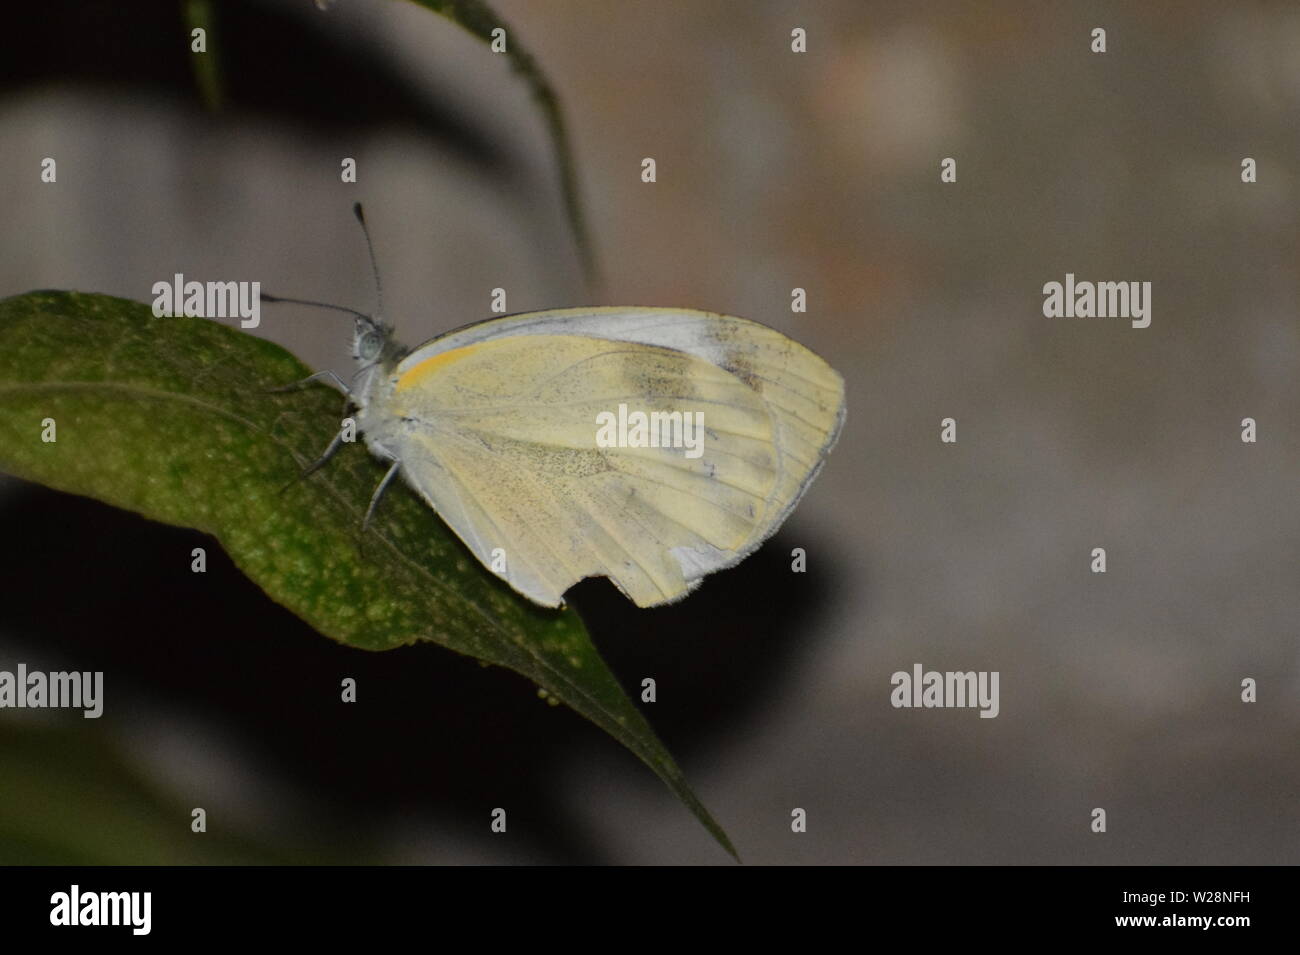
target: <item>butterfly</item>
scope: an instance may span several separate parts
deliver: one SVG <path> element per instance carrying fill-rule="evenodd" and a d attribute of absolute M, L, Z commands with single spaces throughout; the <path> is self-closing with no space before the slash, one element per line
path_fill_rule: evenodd
<path fill-rule="evenodd" d="M 606 576 L 640 608 L 672 603 L 694 590 L 708 574 L 736 565 L 776 532 L 804 494 L 836 442 L 845 418 L 843 378 L 816 354 L 771 328 L 741 318 L 680 308 L 590 307 L 524 313 L 468 324 L 409 350 L 396 342 L 384 320 L 341 308 L 356 317 L 352 352 L 358 367 L 351 387 L 332 372 L 317 373 L 341 386 L 357 409 L 356 424 L 370 451 L 390 466 L 366 510 L 365 526 L 388 485 L 399 475 L 426 501 L 476 558 L 526 598 L 547 607 L 563 606 L 565 591 L 584 578 Z M 308 473 L 322 465 L 340 447 L 341 433 Z M 269 302 L 319 303 L 262 295 Z M 353 210 L 365 229 L 359 203 Z"/>

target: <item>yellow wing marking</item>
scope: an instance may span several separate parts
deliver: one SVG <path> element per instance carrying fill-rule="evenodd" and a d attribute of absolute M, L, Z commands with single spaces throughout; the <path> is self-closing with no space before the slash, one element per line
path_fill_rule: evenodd
<path fill-rule="evenodd" d="M 401 375 L 395 387 L 396 394 L 419 384 L 432 374 L 471 355 L 477 351 L 494 343 L 487 342 L 466 346 L 437 354 L 416 364 Z"/>

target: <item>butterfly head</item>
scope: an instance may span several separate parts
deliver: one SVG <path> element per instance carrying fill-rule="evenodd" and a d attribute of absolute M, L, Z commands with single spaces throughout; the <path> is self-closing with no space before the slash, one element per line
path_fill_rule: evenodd
<path fill-rule="evenodd" d="M 382 320 L 368 316 L 357 315 L 354 328 L 353 345 L 353 357 L 361 368 L 377 365 L 385 365 L 401 357 L 403 349 L 392 338 L 392 327 L 386 324 Z"/>
<path fill-rule="evenodd" d="M 376 361 L 380 356 L 387 337 L 383 328 L 379 323 L 368 318 L 358 317 L 355 324 L 353 346 L 353 356 L 358 362 L 365 363 Z"/>

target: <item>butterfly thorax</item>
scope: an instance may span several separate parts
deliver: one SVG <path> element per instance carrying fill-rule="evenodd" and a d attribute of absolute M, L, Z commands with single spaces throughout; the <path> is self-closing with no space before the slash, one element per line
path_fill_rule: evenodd
<path fill-rule="evenodd" d="M 395 369 L 409 350 L 391 338 L 391 329 L 378 322 L 373 323 L 358 321 L 356 330 L 353 352 L 358 367 L 353 384 L 353 399 L 358 409 L 357 423 L 371 451 L 385 457 L 393 457 L 393 432 L 400 422 L 395 421 L 391 413 L 391 402 Z M 381 415 L 378 409 L 388 409 Z"/>

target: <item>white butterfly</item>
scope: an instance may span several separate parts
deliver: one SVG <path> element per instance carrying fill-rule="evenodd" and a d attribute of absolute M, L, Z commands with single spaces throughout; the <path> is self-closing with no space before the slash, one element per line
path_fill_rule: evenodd
<path fill-rule="evenodd" d="M 353 351 L 359 369 L 352 389 L 328 372 L 358 406 L 357 425 L 372 452 L 392 464 L 367 510 L 367 522 L 385 488 L 399 472 L 481 562 L 529 599 L 549 607 L 562 606 L 564 591 L 583 578 L 604 575 L 641 608 L 676 601 L 698 586 L 705 575 L 740 562 L 776 531 L 802 496 L 837 439 L 845 415 L 843 380 L 822 358 L 771 328 L 739 318 L 685 309 L 600 307 L 533 312 L 484 321 L 446 333 L 410 351 L 393 342 L 389 325 L 357 312 Z M 337 437 L 314 470 L 339 448 Z"/>

